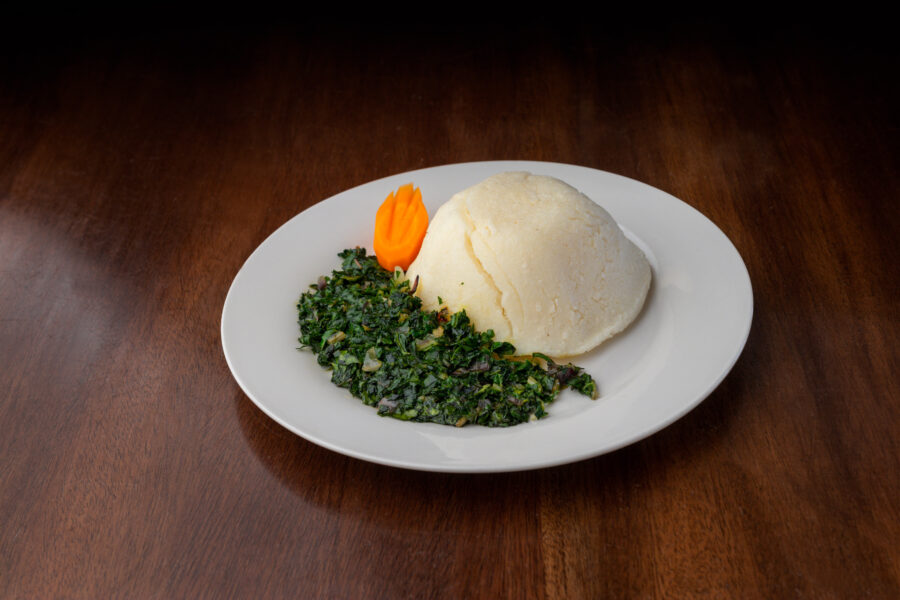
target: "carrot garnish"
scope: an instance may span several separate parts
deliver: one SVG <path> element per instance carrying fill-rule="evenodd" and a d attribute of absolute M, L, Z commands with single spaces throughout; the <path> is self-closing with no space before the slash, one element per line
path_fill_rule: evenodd
<path fill-rule="evenodd" d="M 422 201 L 421 192 L 410 183 L 402 186 L 394 193 L 389 194 L 376 213 L 374 240 L 374 251 L 380 266 L 391 271 L 398 266 L 406 271 L 419 252 L 428 226 L 428 213 Z"/>

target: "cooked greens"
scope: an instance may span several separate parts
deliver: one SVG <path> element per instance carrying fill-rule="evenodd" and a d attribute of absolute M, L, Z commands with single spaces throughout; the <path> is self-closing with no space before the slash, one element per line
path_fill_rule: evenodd
<path fill-rule="evenodd" d="M 555 400 L 560 390 L 569 387 L 593 398 L 598 394 L 593 378 L 573 364 L 562 365 L 539 353 L 528 357 L 514 357 L 515 349 L 510 343 L 493 341 L 493 331 L 479 332 L 474 329 L 464 311 L 450 313 L 445 307 L 438 311 L 424 311 L 414 293 L 417 282 L 411 285 L 400 270 L 390 273 L 362 248 L 341 251 L 342 269 L 321 277 L 297 302 L 301 347 L 313 350 L 320 365 L 331 370 L 333 382 L 376 409 L 379 415 L 406 420 L 461 426 L 471 423 L 501 428 L 546 416 L 546 406 Z"/>

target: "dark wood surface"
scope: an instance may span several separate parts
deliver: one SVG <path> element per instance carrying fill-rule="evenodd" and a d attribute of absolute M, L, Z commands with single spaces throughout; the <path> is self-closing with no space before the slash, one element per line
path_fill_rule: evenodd
<path fill-rule="evenodd" d="M 900 597 L 900 386 L 898 380 L 898 54 L 877 24 L 792 21 L 766 27 L 688 18 L 654 21 L 645 28 L 580 24 L 573 29 L 534 23 L 508 28 L 317 26 L 155 26 L 75 29 L 6 23 L 0 75 L 0 598 L 322 597 L 327 598 L 895 598 Z M 529 472 L 472 476 L 405 471 L 344 457 L 295 436 L 266 417 L 239 389 L 224 360 L 219 332 L 222 305 L 231 280 L 252 250 L 287 219 L 326 197 L 379 177 L 427 166 L 488 159 L 527 159 L 574 163 L 626 175 L 667 191 L 705 213 L 730 237 L 748 265 L 755 293 L 755 316 L 746 348 L 730 375 L 699 407 L 660 433 L 616 452 L 570 465 Z"/>

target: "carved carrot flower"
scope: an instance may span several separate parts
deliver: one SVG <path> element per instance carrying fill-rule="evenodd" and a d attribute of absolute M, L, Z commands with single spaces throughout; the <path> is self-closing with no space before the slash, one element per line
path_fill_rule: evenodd
<path fill-rule="evenodd" d="M 376 213 L 374 240 L 374 251 L 380 266 L 392 272 L 397 265 L 405 271 L 418 254 L 428 226 L 428 213 L 422 201 L 421 191 L 410 183 L 402 186 L 395 192 L 390 193 Z"/>

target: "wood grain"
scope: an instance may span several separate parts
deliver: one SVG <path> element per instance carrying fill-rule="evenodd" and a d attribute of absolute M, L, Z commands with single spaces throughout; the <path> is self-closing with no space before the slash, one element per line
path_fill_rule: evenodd
<path fill-rule="evenodd" d="M 504 30 L 446 24 L 392 37 L 365 25 L 318 23 L 70 28 L 27 20 L 0 44 L 0 500 L 0 598 L 308 597 L 313 598 L 900 598 L 900 439 L 898 339 L 898 54 L 876 24 L 789 20 L 777 23 L 662 17 L 644 28 L 523 22 Z M 222 303 L 232 279 L 250 252 L 284 221 L 324 198 L 372 179 L 425 166 L 485 159 L 527 159 L 574 163 L 627 175 L 667 191 L 706 214 L 731 238 L 746 262 L 754 286 L 755 316 L 747 347 L 731 374 L 697 409 L 656 435 L 603 457 L 539 471 L 473 477 L 405 471 L 353 460 L 308 443 L 272 422 L 240 391 L 225 363 L 218 331 Z"/>

